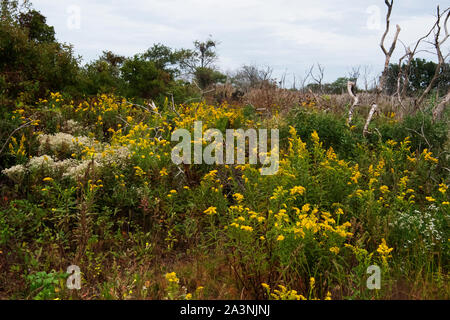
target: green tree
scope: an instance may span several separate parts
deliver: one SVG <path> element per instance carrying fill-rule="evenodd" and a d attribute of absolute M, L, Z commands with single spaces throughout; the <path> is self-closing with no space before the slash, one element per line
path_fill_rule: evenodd
<path fill-rule="evenodd" d="M 19 25 L 23 28 L 28 30 L 29 39 L 34 40 L 38 42 L 55 42 L 55 34 L 54 27 L 50 26 L 46 24 L 46 17 L 39 12 L 35 10 L 31 10 L 27 12 L 19 14 L 18 19 Z"/>
<path fill-rule="evenodd" d="M 179 53 L 180 64 L 182 69 L 192 74 L 196 72 L 197 68 L 210 68 L 217 59 L 217 54 L 215 50 L 217 45 L 218 45 L 218 41 L 213 40 L 209 37 L 206 41 L 202 42 L 198 40 L 194 42 L 194 50 L 189 49 L 181 50 Z"/>
<path fill-rule="evenodd" d="M 124 81 L 124 94 L 129 97 L 138 97 L 146 99 L 155 99 L 162 95 L 167 91 L 167 87 L 172 79 L 171 75 L 165 71 L 158 68 L 154 61 L 147 60 L 144 55 L 136 55 L 132 58 L 126 59 L 126 60 L 121 68 L 122 77 Z"/>
<path fill-rule="evenodd" d="M 95 95 L 99 93 L 118 93 L 123 87 L 123 80 L 121 77 L 121 73 L 120 69 L 125 61 L 125 57 L 117 55 L 110 51 L 104 51 L 101 57 L 93 62 L 88 64 L 83 68 L 80 86 L 81 91 L 89 95 Z"/>
<path fill-rule="evenodd" d="M 201 88 L 205 88 L 209 86 L 210 85 L 217 83 L 224 83 L 226 80 L 227 76 L 218 71 L 211 68 L 206 68 L 198 67 L 196 70 L 194 75 L 196 80 Z"/>
<path fill-rule="evenodd" d="M 223 81 L 226 77 L 218 71 L 213 62 L 217 61 L 218 56 L 215 50 L 219 42 L 210 38 L 204 41 L 194 41 L 194 49 L 183 49 L 177 52 L 176 55 L 178 61 L 181 69 L 188 75 L 192 76 L 199 86 L 203 89 L 214 83 Z"/>
<path fill-rule="evenodd" d="M 416 58 L 411 61 L 411 62 L 408 80 L 407 93 L 411 95 L 422 92 L 430 83 L 434 75 L 437 65 L 436 63 L 424 59 Z M 397 88 L 397 83 L 400 67 L 398 64 L 390 64 L 388 71 L 385 85 L 385 89 L 388 94 L 392 94 L 396 92 Z M 437 89 L 444 93 L 447 92 L 450 85 L 450 64 L 446 63 L 443 67 L 440 76 L 433 89 Z M 404 74 L 407 67 L 404 63 L 402 67 Z M 401 85 L 403 86 L 404 81 L 401 77 Z"/>
<path fill-rule="evenodd" d="M 10 23 L 16 21 L 19 14 L 25 10 L 30 10 L 31 3 L 27 0 L 20 1 L 18 0 L 0 0 L 0 19 L 1 21 L 5 21 Z"/>
<path fill-rule="evenodd" d="M 352 81 L 349 78 L 345 77 L 340 77 L 332 83 L 328 85 L 324 85 L 327 87 L 325 91 L 329 93 L 336 94 L 343 94 L 347 89 L 347 85 L 348 81 Z"/>
<path fill-rule="evenodd" d="M 180 51 L 175 50 L 160 43 L 155 44 L 144 53 L 142 57 L 145 59 L 154 63 L 156 67 L 166 72 L 171 74 L 171 76 L 175 78 L 180 72 L 179 68 L 180 58 L 182 55 Z"/>
<path fill-rule="evenodd" d="M 44 17 L 35 11 L 29 11 L 23 14 L 15 14 L 15 7 L 9 2 L 2 2 L 2 17 L 9 13 L 10 17 L 0 20 L 0 70 L 2 103 L 7 103 L 9 99 L 14 100 L 20 96 L 22 100 L 31 102 L 38 97 L 44 97 L 48 91 L 58 91 L 65 90 L 73 92 L 76 85 L 79 70 L 78 59 L 74 56 L 72 47 L 51 40 L 53 27 L 46 25 Z M 30 17 L 30 19 L 23 19 L 24 24 L 20 23 L 19 17 Z M 32 21 L 27 25 L 25 21 Z"/>

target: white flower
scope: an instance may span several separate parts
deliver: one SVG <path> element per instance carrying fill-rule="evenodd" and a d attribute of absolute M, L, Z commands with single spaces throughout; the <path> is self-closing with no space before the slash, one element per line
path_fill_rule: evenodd
<path fill-rule="evenodd" d="M 67 120 L 63 129 L 67 132 L 73 134 L 80 132 L 82 132 L 83 128 L 81 124 L 74 120 L 70 119 L 68 120 Z"/>
<path fill-rule="evenodd" d="M 74 166 L 67 168 L 67 170 L 63 175 L 63 177 L 68 177 L 72 178 L 76 180 L 81 177 L 85 175 L 88 169 L 90 168 L 93 170 L 99 169 L 100 165 L 97 161 L 87 160 L 85 160 L 80 163 L 79 163 Z"/>
<path fill-rule="evenodd" d="M 44 167 L 49 167 L 53 166 L 54 162 L 55 162 L 51 155 L 44 155 L 43 156 L 31 158 L 27 165 L 28 169 L 32 170 L 36 170 L 40 169 Z"/>
<path fill-rule="evenodd" d="M 75 151 L 77 147 L 81 146 L 85 146 L 92 147 L 94 144 L 93 139 L 89 138 L 85 136 L 76 137 L 70 134 L 62 132 L 57 133 L 53 135 L 42 134 L 38 137 L 40 145 L 39 149 L 41 153 L 44 152 L 58 153 L 59 152 L 71 152 Z"/>
<path fill-rule="evenodd" d="M 18 183 L 20 183 L 23 179 L 27 171 L 26 167 L 22 165 L 14 165 L 16 166 L 2 170 L 2 173 L 7 176 L 11 179 Z"/>

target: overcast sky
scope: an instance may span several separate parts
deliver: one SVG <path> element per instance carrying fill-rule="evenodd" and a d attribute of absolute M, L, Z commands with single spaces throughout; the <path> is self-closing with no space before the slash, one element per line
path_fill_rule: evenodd
<path fill-rule="evenodd" d="M 303 76 L 310 65 L 319 62 L 325 67 L 325 81 L 332 81 L 341 76 L 346 76 L 352 66 L 371 65 L 374 73 L 381 71 L 384 57 L 379 47 L 379 41 L 384 29 L 385 6 L 383 0 L 219 0 L 119 0 L 33 0 L 33 6 L 47 17 L 47 22 L 55 27 L 58 40 L 73 44 L 76 53 L 82 56 L 86 62 L 97 58 L 105 50 L 128 56 L 143 52 L 154 44 L 159 42 L 174 48 L 191 48 L 193 40 L 204 40 L 210 35 L 221 42 L 217 49 L 220 58 L 217 64 L 222 71 L 234 70 L 246 63 L 273 67 L 275 77 L 287 72 L 288 82 L 296 75 L 297 79 Z M 400 38 L 405 44 L 409 44 L 426 33 L 433 24 L 437 4 L 446 9 L 449 1 L 433 0 L 396 0 L 391 18 L 391 36 L 397 23 L 402 27 Z M 405 50 L 399 44 L 394 60 Z M 390 46 L 389 37 L 386 46 Z"/>

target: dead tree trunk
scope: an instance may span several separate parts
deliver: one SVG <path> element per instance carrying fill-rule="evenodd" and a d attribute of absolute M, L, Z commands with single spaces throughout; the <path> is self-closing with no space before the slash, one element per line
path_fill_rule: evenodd
<path fill-rule="evenodd" d="M 353 103 L 349 110 L 348 119 L 347 123 L 350 124 L 352 120 L 354 109 L 358 104 L 359 102 L 359 98 L 353 91 L 353 89 L 355 85 L 355 83 L 351 81 L 348 81 L 347 86 L 347 90 L 349 94 L 352 98 L 353 99 Z"/>
<path fill-rule="evenodd" d="M 399 25 L 395 26 L 397 27 L 395 35 L 389 51 L 385 48 L 384 44 L 386 36 L 389 32 L 390 26 L 390 18 L 392 11 L 394 0 L 385 0 L 385 3 L 388 8 L 388 11 L 386 15 L 386 29 L 381 39 L 380 46 L 385 56 L 385 60 L 384 69 L 379 79 L 379 82 L 376 91 L 376 95 L 375 100 L 369 112 L 363 131 L 364 136 L 369 133 L 368 128 L 373 116 L 378 108 L 379 96 L 383 93 L 384 85 L 389 66 L 390 60 L 395 49 L 399 34 L 401 30 Z"/>
<path fill-rule="evenodd" d="M 449 104 L 450 106 L 450 89 L 447 94 L 441 102 L 437 105 L 434 108 L 432 114 L 433 112 L 433 121 L 435 122 L 441 119 L 442 115 L 443 114 L 446 107 L 448 107 Z"/>

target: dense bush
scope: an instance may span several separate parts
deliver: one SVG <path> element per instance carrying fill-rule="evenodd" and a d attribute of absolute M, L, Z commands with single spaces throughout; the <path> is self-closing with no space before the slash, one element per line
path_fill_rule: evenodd
<path fill-rule="evenodd" d="M 353 131 L 346 123 L 346 119 L 344 117 L 340 117 L 332 113 L 325 113 L 309 108 L 309 109 L 301 107 L 293 110 L 289 116 L 289 125 L 295 127 L 299 136 L 305 141 L 310 142 L 311 132 L 316 131 L 323 140 L 326 147 L 332 147 L 340 155 L 344 158 L 351 158 L 357 155 L 358 143 L 362 143 L 363 139 L 361 134 L 359 128 Z"/>
<path fill-rule="evenodd" d="M 430 113 L 423 113 L 419 112 L 415 114 L 407 116 L 400 121 L 393 119 L 386 121 L 379 121 L 376 125 L 384 141 L 391 139 L 398 141 L 402 140 L 409 136 L 411 139 L 411 146 L 412 150 L 416 150 L 421 153 L 425 148 L 432 150 L 437 154 L 439 154 L 445 149 L 448 138 L 448 124 L 446 120 L 442 121 L 434 122 Z"/>

